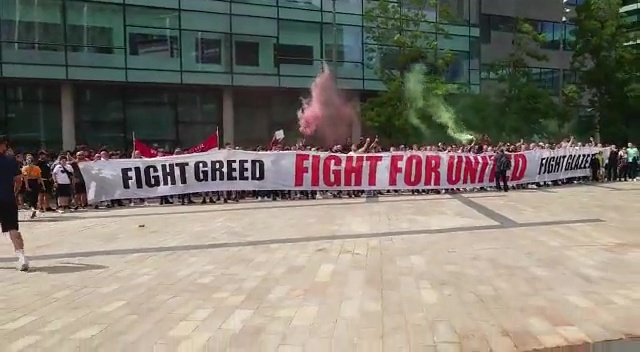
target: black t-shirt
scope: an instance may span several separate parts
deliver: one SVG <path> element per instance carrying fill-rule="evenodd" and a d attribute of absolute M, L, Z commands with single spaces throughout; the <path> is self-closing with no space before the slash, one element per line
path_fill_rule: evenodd
<path fill-rule="evenodd" d="M 82 183 L 84 183 L 85 182 L 82 174 L 79 167 L 78 162 L 72 162 L 71 164 L 73 171 L 74 178 L 75 178 L 77 182 Z"/>
<path fill-rule="evenodd" d="M 46 180 L 51 179 L 52 175 L 52 171 L 50 165 L 48 164 L 50 163 L 45 160 L 37 160 L 36 165 L 40 168 L 41 172 L 42 178 Z"/>
<path fill-rule="evenodd" d="M 15 201 L 14 184 L 14 177 L 21 175 L 20 165 L 14 157 L 5 155 L 6 154 L 0 154 L 0 202 Z"/>

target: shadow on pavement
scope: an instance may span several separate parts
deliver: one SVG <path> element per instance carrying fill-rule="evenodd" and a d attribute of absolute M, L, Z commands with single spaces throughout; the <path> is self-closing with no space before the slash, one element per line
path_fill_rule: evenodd
<path fill-rule="evenodd" d="M 29 273 L 44 273 L 52 275 L 53 274 L 68 274 L 81 272 L 88 271 L 99 270 L 103 270 L 109 268 L 106 266 L 93 264 L 73 263 L 62 263 L 58 265 L 40 266 L 34 266 L 29 269 Z M 0 268 L 0 269 L 5 270 L 15 270 L 15 267 L 8 267 L 4 266 Z"/>
<path fill-rule="evenodd" d="M 69 221 L 86 219 L 86 217 L 74 216 L 63 215 L 61 216 L 49 216 L 43 217 L 43 216 L 32 219 L 29 218 L 21 219 L 20 220 L 21 223 L 41 223 L 62 222 Z"/>
<path fill-rule="evenodd" d="M 96 212 L 91 212 L 85 217 L 79 217 L 73 220 L 86 219 L 112 219 L 116 216 L 119 218 L 127 218 L 157 216 L 164 216 L 222 212 L 234 212 L 252 210 L 264 210 L 303 208 L 314 207 L 345 206 L 357 206 L 370 203 L 366 201 L 366 198 L 349 198 L 353 200 L 362 200 L 359 202 L 341 202 L 341 199 L 326 199 L 318 202 L 315 200 L 306 200 L 284 201 L 287 203 L 269 201 L 261 203 L 256 201 L 249 201 L 239 206 L 224 208 L 220 203 L 208 205 L 205 209 L 185 211 L 137 213 L 125 213 L 130 208 L 124 207 L 123 208 L 101 209 Z M 397 199 L 381 197 L 384 201 L 380 203 L 398 203 L 417 202 L 440 201 L 448 201 L 452 198 L 442 197 L 429 198 L 426 194 L 423 197 Z M 501 194 L 472 194 L 472 198 L 498 198 L 505 196 Z M 174 204 L 165 207 L 181 208 L 183 206 Z M 258 204 L 273 204 L 270 206 L 261 206 Z M 187 208 L 192 205 L 186 205 Z M 228 203 L 231 204 L 239 204 L 237 203 Z M 157 207 L 155 204 L 152 208 Z M 134 208 L 137 209 L 145 209 L 143 208 Z"/>

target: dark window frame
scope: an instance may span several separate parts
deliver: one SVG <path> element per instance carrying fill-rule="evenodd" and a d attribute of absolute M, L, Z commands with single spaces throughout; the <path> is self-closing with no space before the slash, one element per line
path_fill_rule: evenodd
<path fill-rule="evenodd" d="M 234 48 L 234 65 L 238 66 L 251 67 L 260 67 L 260 44 L 259 42 L 240 40 L 234 40 L 233 46 Z M 241 55 L 237 55 L 241 52 L 244 53 Z M 248 53 L 252 53 L 249 56 Z"/>
<path fill-rule="evenodd" d="M 180 57 L 180 44 L 178 35 L 171 35 L 151 33 L 143 33 L 131 31 L 128 31 L 127 35 L 128 47 L 128 55 L 133 56 L 145 56 L 145 54 L 140 54 L 140 44 L 149 44 L 165 42 L 169 43 L 168 51 L 169 53 L 169 58 L 175 59 Z M 149 38 L 144 39 L 145 35 Z"/>
<path fill-rule="evenodd" d="M 292 65 L 313 66 L 314 62 L 314 47 L 310 45 L 291 44 L 281 43 L 274 43 L 273 49 L 274 51 L 274 64 L 276 67 L 283 64 Z M 305 52 L 296 52 L 296 50 L 302 50 Z"/>
<path fill-rule="evenodd" d="M 201 64 L 222 65 L 222 56 L 223 46 L 222 39 L 218 38 L 196 37 L 195 42 L 196 58 L 195 56 L 196 63 Z M 215 44 L 215 48 L 210 48 L 202 47 L 204 43 Z M 217 53 L 207 54 L 207 50 L 217 50 Z"/>

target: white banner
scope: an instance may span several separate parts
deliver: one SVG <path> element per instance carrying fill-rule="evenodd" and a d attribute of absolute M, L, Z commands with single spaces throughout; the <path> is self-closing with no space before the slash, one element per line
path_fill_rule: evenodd
<path fill-rule="evenodd" d="M 147 159 L 112 160 L 80 163 L 80 168 L 86 182 L 89 201 L 94 202 L 114 199 L 147 198 L 166 195 L 227 190 L 307 190 L 438 189 L 488 187 L 495 185 L 495 168 L 492 154 L 472 154 L 417 152 L 348 155 L 310 152 L 253 152 L 230 150 L 221 150 L 204 153 Z M 601 148 L 568 148 L 559 150 L 539 150 L 507 155 L 512 159 L 512 167 L 508 174 L 509 184 L 543 182 L 568 178 L 589 176 L 592 159 Z"/>

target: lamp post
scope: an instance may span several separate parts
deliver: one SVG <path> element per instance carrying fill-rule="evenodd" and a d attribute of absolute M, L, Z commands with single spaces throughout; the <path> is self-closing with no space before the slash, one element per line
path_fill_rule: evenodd
<path fill-rule="evenodd" d="M 564 43 L 566 39 L 566 24 L 567 20 L 566 14 L 570 12 L 570 8 L 567 8 L 566 4 L 568 0 L 562 0 L 562 9 L 561 24 L 562 28 L 560 41 L 559 52 L 560 59 L 559 78 L 559 99 L 562 104 L 563 100 L 563 96 L 564 74 L 564 62 L 565 64 L 564 55 Z"/>

